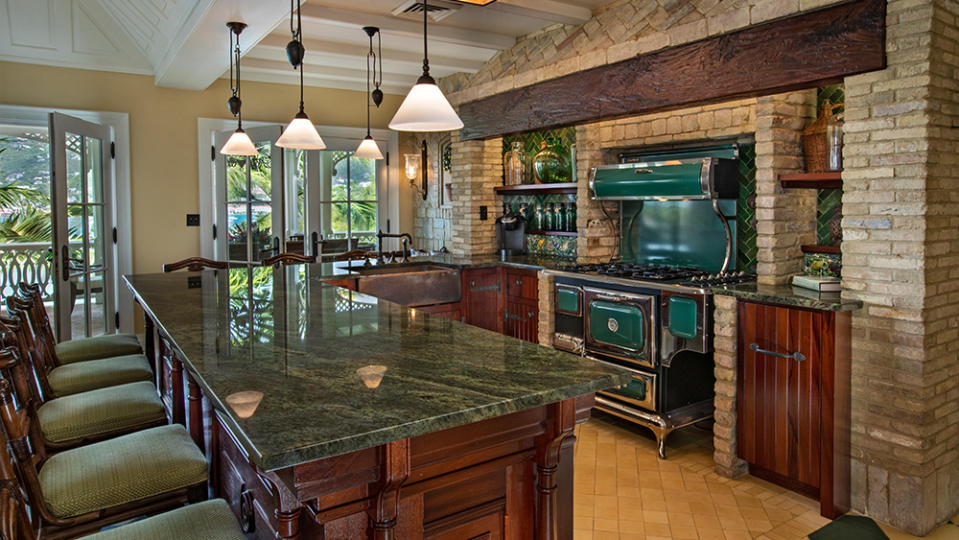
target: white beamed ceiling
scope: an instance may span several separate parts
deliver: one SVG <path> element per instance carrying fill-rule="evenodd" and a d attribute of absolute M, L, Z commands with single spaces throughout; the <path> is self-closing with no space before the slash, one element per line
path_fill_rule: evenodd
<path fill-rule="evenodd" d="M 296 85 L 298 78 L 286 59 L 285 46 L 290 39 L 289 20 L 290 3 L 286 0 L 0 0 L 0 60 L 154 75 L 157 86 L 200 90 L 228 73 L 226 21 L 239 19 L 249 25 L 240 38 L 244 54 L 243 73 L 245 79 Z M 308 0 L 302 7 L 304 41 L 307 49 L 305 83 L 311 86 L 366 90 L 366 58 L 369 42 L 362 26 L 376 26 L 382 28 L 383 90 L 388 93 L 405 94 L 422 71 L 422 19 L 391 14 L 404 0 Z M 431 73 L 438 78 L 458 72 L 474 72 L 499 51 L 511 47 L 518 37 L 557 23 L 579 24 L 589 19 L 593 10 L 611 0 L 500 0 L 484 7 L 463 4 L 439 21 L 430 20 L 429 40 Z"/>

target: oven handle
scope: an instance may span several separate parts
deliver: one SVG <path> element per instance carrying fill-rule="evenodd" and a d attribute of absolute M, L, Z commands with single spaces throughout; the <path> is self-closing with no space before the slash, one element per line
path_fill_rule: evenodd
<path fill-rule="evenodd" d="M 793 359 L 800 362 L 806 360 L 806 357 L 801 352 L 797 351 L 791 354 L 786 354 L 768 350 L 761 349 L 757 343 L 751 343 L 748 348 L 758 354 L 763 354 L 776 357 L 788 359 Z"/>

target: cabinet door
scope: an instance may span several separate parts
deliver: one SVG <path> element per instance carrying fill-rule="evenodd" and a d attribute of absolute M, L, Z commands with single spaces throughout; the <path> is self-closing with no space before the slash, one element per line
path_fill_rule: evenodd
<path fill-rule="evenodd" d="M 500 297 L 502 289 L 502 283 L 499 268 L 487 268 L 467 271 L 463 273 L 463 309 L 466 323 L 497 332 L 502 332 L 502 323 Z"/>
<path fill-rule="evenodd" d="M 738 451 L 740 457 L 750 463 L 753 473 L 810 495 L 818 496 L 820 484 L 821 428 L 821 341 L 824 331 L 824 312 L 739 302 Z"/>
<path fill-rule="evenodd" d="M 505 273 L 507 296 L 511 298 L 537 300 L 538 296 L 538 278 L 536 272 L 520 270 L 506 270 Z"/>
<path fill-rule="evenodd" d="M 538 343 L 538 309 L 536 304 L 526 301 L 518 301 L 507 298 L 506 305 L 504 311 L 504 333 L 510 336 L 535 343 Z"/>
<path fill-rule="evenodd" d="M 414 308 L 418 311 L 430 313 L 436 316 L 456 321 L 460 321 L 461 315 L 461 306 L 459 302 L 454 303 L 442 304 Z"/>

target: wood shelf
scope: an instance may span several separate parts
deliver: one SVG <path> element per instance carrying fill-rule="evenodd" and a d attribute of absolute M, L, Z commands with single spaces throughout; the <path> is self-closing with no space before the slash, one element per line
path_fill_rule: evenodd
<path fill-rule="evenodd" d="M 785 174 L 779 175 L 779 180 L 783 188 L 806 188 L 823 189 L 842 188 L 841 171 L 829 171 L 831 172 L 807 173 Z"/>
<path fill-rule="evenodd" d="M 502 195 L 509 194 L 528 194 L 532 195 L 543 194 L 576 194 L 577 190 L 577 183 L 573 182 L 567 183 L 535 184 L 525 184 L 506 186 L 497 186 L 493 188 L 495 192 Z"/>
<path fill-rule="evenodd" d="M 839 246 L 823 245 L 802 245 L 800 250 L 804 253 L 814 253 L 837 254 L 841 254 L 841 250 Z"/>
<path fill-rule="evenodd" d="M 543 235 L 550 236 L 557 236 L 574 237 L 578 236 L 578 232 L 558 231 L 536 230 L 526 230 L 525 234 Z"/>

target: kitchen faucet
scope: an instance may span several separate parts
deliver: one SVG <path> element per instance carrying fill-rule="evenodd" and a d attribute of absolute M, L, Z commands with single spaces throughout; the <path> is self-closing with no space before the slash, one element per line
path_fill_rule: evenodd
<path fill-rule="evenodd" d="M 377 262 L 381 264 L 385 262 L 383 254 L 382 243 L 383 238 L 402 238 L 402 257 L 401 262 L 407 262 L 408 258 L 408 248 L 412 243 L 412 236 L 408 233 L 385 233 L 380 230 L 377 234 L 378 244 L 378 249 Z"/>

